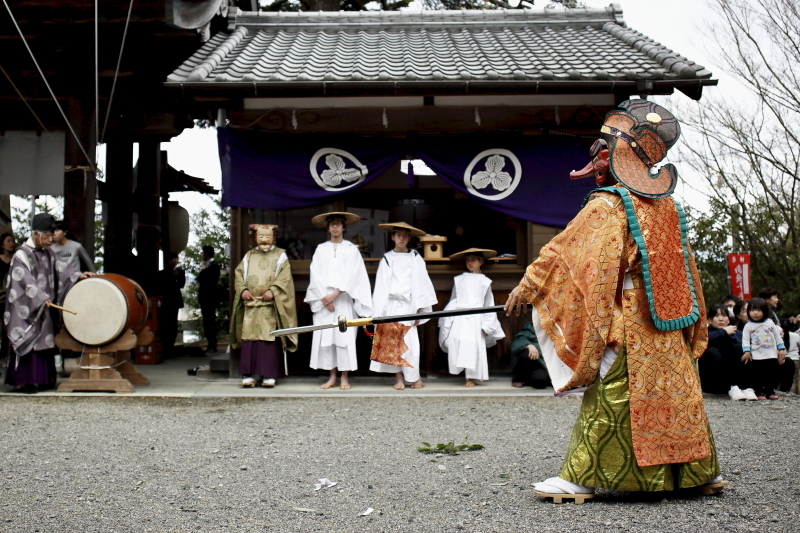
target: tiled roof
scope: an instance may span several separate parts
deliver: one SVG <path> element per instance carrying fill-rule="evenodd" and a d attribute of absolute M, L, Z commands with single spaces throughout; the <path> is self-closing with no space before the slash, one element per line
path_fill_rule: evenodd
<path fill-rule="evenodd" d="M 711 72 L 640 33 L 625 26 L 619 4 L 600 9 L 520 9 L 403 12 L 373 11 L 295 13 L 231 11 L 228 32 L 215 35 L 168 77 L 167 84 L 188 84 L 312 82 L 354 82 L 541 81 L 565 81 L 706 80 L 711 78 Z"/>

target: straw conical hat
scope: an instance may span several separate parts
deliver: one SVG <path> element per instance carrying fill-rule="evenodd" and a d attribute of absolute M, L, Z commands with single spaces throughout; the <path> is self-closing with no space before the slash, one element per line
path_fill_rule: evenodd
<path fill-rule="evenodd" d="M 311 221 L 316 227 L 327 228 L 328 226 L 328 221 L 332 219 L 337 219 L 344 220 L 345 225 L 351 225 L 358 222 L 362 219 L 357 215 L 347 212 L 327 212 L 313 217 Z"/>
<path fill-rule="evenodd" d="M 404 222 L 392 222 L 394 223 L 379 224 L 378 227 L 387 231 L 402 230 L 406 231 L 413 236 L 419 237 L 427 235 L 427 233 Z"/>
<path fill-rule="evenodd" d="M 470 249 L 463 250 L 449 256 L 449 259 L 453 261 L 457 261 L 465 259 L 466 256 L 471 255 L 482 257 L 485 259 L 489 259 L 494 257 L 498 254 L 495 250 L 475 248 L 468 248 Z"/>

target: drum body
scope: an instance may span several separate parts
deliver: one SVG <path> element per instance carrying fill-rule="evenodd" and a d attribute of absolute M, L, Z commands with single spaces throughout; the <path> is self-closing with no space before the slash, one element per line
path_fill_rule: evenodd
<path fill-rule="evenodd" d="M 74 339 L 86 345 L 99 346 L 113 342 L 130 328 L 136 334 L 143 328 L 147 319 L 147 298 L 141 287 L 129 278 L 116 274 L 104 274 L 78 281 L 65 296 L 63 307 L 75 311 L 75 315 L 66 312 L 62 313 L 65 328 Z"/>

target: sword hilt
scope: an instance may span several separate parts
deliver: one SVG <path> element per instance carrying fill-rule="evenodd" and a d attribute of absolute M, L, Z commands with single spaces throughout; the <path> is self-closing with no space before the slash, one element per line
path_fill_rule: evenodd
<path fill-rule="evenodd" d="M 370 317 L 366 317 L 348 320 L 345 315 L 338 315 L 338 329 L 342 332 L 346 332 L 349 327 L 353 327 L 366 326 L 372 324 L 374 318 Z"/>

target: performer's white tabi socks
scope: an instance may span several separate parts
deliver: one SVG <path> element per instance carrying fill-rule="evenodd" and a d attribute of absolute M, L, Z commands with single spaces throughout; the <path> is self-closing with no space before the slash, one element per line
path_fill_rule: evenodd
<path fill-rule="evenodd" d="M 541 482 L 533 484 L 535 490 L 543 493 L 554 494 L 594 494 L 594 488 L 570 482 L 559 477 L 553 477 Z"/>

